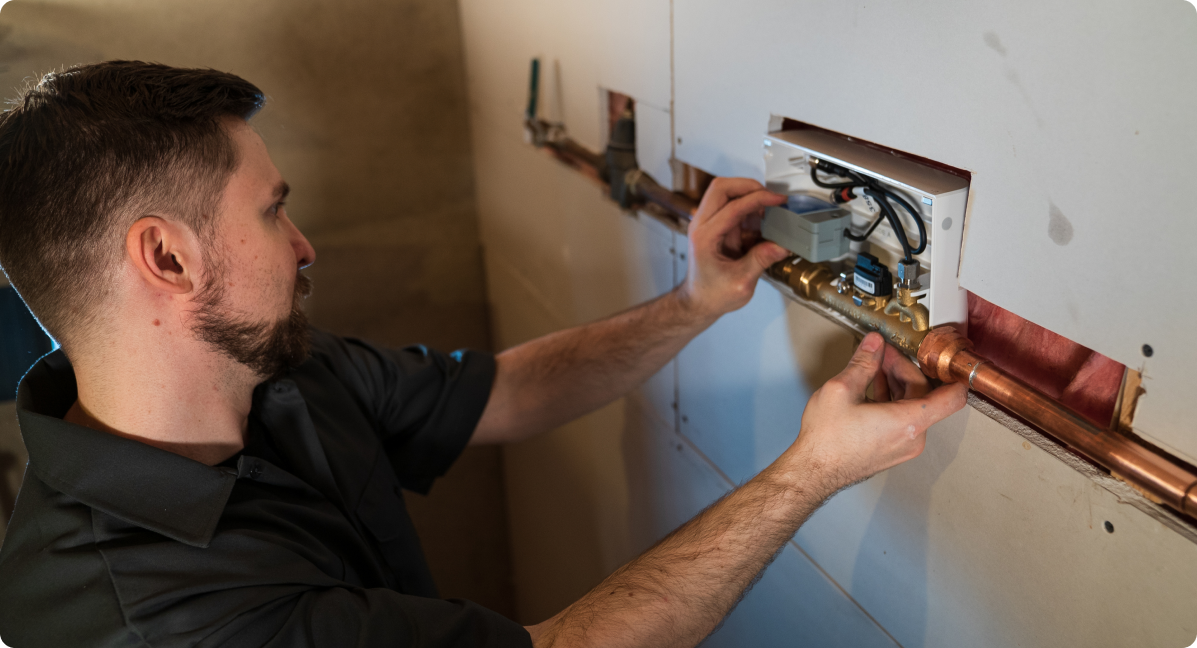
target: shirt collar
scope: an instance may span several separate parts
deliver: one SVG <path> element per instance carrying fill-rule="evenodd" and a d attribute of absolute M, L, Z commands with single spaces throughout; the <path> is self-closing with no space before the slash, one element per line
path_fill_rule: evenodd
<path fill-rule="evenodd" d="M 91 507 L 128 522 L 192 546 L 208 546 L 238 475 L 232 470 L 210 466 L 143 443 L 69 423 L 61 420 L 78 397 L 74 369 L 61 349 L 42 358 L 22 379 L 17 393 L 17 414 L 33 473 L 47 485 Z"/>

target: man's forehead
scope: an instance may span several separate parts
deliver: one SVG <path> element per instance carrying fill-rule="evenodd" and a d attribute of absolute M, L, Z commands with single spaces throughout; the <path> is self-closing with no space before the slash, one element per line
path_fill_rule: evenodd
<path fill-rule="evenodd" d="M 281 174 L 277 169 L 270 158 L 265 142 L 255 130 L 243 121 L 238 120 L 230 128 L 230 133 L 238 153 L 238 167 L 231 177 L 227 193 L 234 194 L 239 198 L 251 198 L 255 200 L 267 199 L 285 194 L 287 188 Z"/>

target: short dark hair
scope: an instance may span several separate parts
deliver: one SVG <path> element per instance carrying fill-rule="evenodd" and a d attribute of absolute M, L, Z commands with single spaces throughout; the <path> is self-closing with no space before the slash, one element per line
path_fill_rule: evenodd
<path fill-rule="evenodd" d="M 223 123 L 228 118 L 250 119 L 264 104 L 264 95 L 256 86 L 234 75 L 209 69 L 185 69 L 135 61 L 112 61 L 76 66 L 45 75 L 37 85 L 25 89 L 0 116 L 0 264 L 28 306 L 49 333 L 69 348 L 70 342 L 85 337 L 111 293 L 124 250 L 127 229 L 142 216 L 153 214 L 185 223 L 205 242 L 212 240 L 217 205 L 238 162 L 237 150 Z"/>

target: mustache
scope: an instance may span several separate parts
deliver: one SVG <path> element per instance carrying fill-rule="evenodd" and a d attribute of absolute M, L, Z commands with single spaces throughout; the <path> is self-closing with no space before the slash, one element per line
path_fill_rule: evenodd
<path fill-rule="evenodd" d="M 313 284 L 311 278 L 304 274 L 300 269 L 297 273 L 294 288 L 294 298 L 296 302 L 311 296 Z"/>

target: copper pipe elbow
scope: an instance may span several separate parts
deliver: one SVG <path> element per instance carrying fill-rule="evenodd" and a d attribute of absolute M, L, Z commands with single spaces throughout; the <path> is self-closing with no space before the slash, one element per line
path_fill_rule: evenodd
<path fill-rule="evenodd" d="M 924 374 L 944 382 L 966 382 L 971 390 L 984 395 L 1133 486 L 1153 501 L 1165 504 L 1189 516 L 1197 516 L 1197 471 L 1177 464 L 1168 456 L 1134 439 L 1119 433 L 1098 428 L 1074 412 L 1002 370 L 972 351 L 974 344 L 949 325 L 933 329 L 924 339 L 917 352 L 917 358 Z"/>

